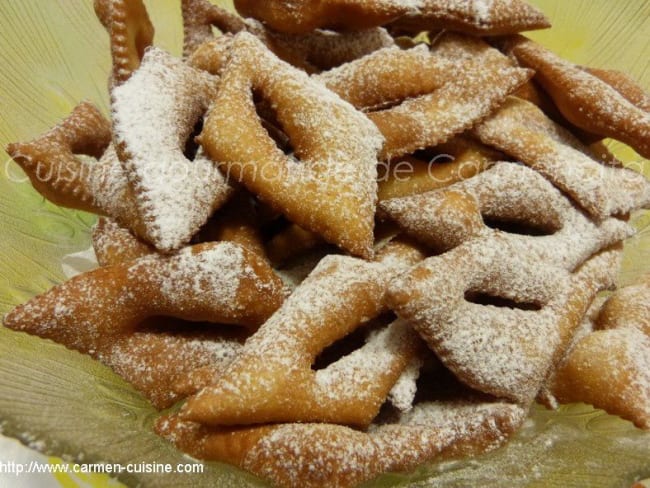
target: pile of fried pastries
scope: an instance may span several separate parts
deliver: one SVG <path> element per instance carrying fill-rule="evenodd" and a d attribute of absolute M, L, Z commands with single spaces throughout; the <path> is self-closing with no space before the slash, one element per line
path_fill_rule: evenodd
<path fill-rule="evenodd" d="M 582 67 L 563 59 L 518 32 L 550 27 L 545 15 L 520 0 L 447 1 L 443 0 L 234 0 L 241 17 L 203 0 L 182 0 L 184 43 L 182 60 L 153 45 L 154 29 L 141 0 L 95 0 L 95 11 L 109 34 L 113 66 L 110 79 L 111 120 L 89 102 L 82 102 L 58 126 L 29 142 L 10 144 L 7 150 L 43 196 L 56 204 L 100 215 L 91 238 L 100 267 L 77 276 L 18 307 L 4 318 L 5 327 L 50 339 L 100 360 L 138 389 L 159 411 L 182 403 L 157 421 L 155 431 L 192 457 L 230 463 L 282 487 L 352 487 L 386 472 L 408 472 L 423 463 L 479 454 L 502 446 L 522 424 L 532 403 L 586 402 L 650 429 L 650 275 L 631 286 L 616 289 L 624 241 L 635 233 L 628 220 L 634 211 L 650 208 L 650 182 L 639 172 L 623 166 L 602 143 L 607 137 L 622 141 L 644 157 L 650 157 L 650 97 L 623 72 Z"/>

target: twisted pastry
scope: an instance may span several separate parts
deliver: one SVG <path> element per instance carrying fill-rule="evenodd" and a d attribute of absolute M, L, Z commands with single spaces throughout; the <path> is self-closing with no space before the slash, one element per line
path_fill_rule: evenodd
<path fill-rule="evenodd" d="M 599 72 L 600 76 L 594 74 L 557 56 L 537 43 L 520 36 L 510 41 L 508 48 L 521 64 L 536 71 L 536 79 L 553 99 L 561 112 L 569 121 L 586 131 L 619 140 L 631 146 L 643 157 L 650 157 L 650 112 L 647 105 L 648 97 L 638 86 L 631 87 L 629 81 L 622 83 L 620 76 L 616 76 L 616 82 L 612 85 L 602 79 L 613 79 L 612 75 Z M 617 85 L 622 92 L 616 89 Z"/>
<path fill-rule="evenodd" d="M 376 195 L 376 155 L 381 145 L 381 136 L 368 119 L 303 73 L 281 61 L 265 48 L 259 40 L 247 33 L 239 33 L 233 41 L 233 53 L 218 93 L 199 139 L 206 151 L 228 177 L 234 177 L 262 200 L 285 215 L 295 223 L 355 255 L 371 256 Z M 260 91 L 275 105 L 278 119 L 291 140 L 302 164 L 296 164 L 295 159 L 280 150 L 259 121 L 251 92 L 254 88 Z M 234 126 L 231 122 L 234 115 L 242 122 Z"/>
<path fill-rule="evenodd" d="M 571 275 L 560 268 L 553 267 L 521 252 L 496 233 L 485 238 L 470 241 L 440 256 L 429 258 L 392 283 L 388 296 L 388 305 L 402 318 L 410 322 L 440 359 L 462 382 L 479 391 L 527 405 L 531 403 L 555 364 L 562 358 L 578 325 L 598 291 L 613 286 L 620 258 L 620 250 L 607 250 L 589 260 Z M 486 301 L 498 306 L 484 305 Z"/>
<path fill-rule="evenodd" d="M 146 53 L 141 66 L 128 81 L 113 90 L 113 122 L 117 152 L 125 172 L 144 226 L 142 237 L 163 252 L 171 252 L 186 244 L 207 220 L 211 214 L 225 202 L 232 193 L 232 188 L 210 160 L 199 150 L 194 157 L 185 153 L 187 143 L 196 125 L 202 118 L 216 93 L 218 82 L 217 78 L 192 68 L 163 51 L 152 47 Z"/>
<path fill-rule="evenodd" d="M 155 31 L 142 0 L 94 0 L 94 8 L 99 19 L 109 34 L 113 64 L 110 86 L 117 86 L 125 82 L 139 67 L 145 51 L 148 47 L 152 45 Z"/>
<path fill-rule="evenodd" d="M 566 193 L 593 217 L 602 221 L 612 215 L 625 215 L 634 209 L 650 207 L 650 182 L 642 175 L 631 170 L 597 163 L 573 138 L 567 141 L 564 136 L 566 131 L 558 127 L 543 114 L 535 105 L 511 96 L 500 109 L 473 130 L 485 144 L 493 146 L 538 171 Z"/>
<path fill-rule="evenodd" d="M 520 253 L 533 256 L 540 261 L 572 271 L 596 252 L 620 242 L 631 236 L 635 232 L 627 223 L 615 218 L 610 218 L 599 224 L 592 221 L 578 209 L 558 190 L 540 174 L 524 166 L 501 162 L 481 174 L 438 191 L 389 200 L 380 203 L 380 209 L 411 236 L 438 251 L 445 251 L 456 247 L 462 243 L 494 232 L 485 222 L 502 227 L 501 237 Z M 520 231 L 516 226 L 526 226 Z"/>
<path fill-rule="evenodd" d="M 364 322 L 384 311 L 383 300 L 389 278 L 424 257 L 416 249 L 402 244 L 389 245 L 381 254 L 381 262 L 369 263 L 351 257 L 331 256 L 324 258 L 309 276 L 291 295 L 280 310 L 269 319 L 247 342 L 241 353 L 217 380 L 189 399 L 182 409 L 183 418 L 211 425 L 229 425 L 291 421 L 321 421 L 350 424 L 366 425 L 374 418 L 389 392 L 417 350 L 419 341 L 405 322 L 397 321 L 373 335 L 364 346 L 322 370 L 314 371 L 311 366 L 317 356 L 325 347 L 356 329 Z"/>

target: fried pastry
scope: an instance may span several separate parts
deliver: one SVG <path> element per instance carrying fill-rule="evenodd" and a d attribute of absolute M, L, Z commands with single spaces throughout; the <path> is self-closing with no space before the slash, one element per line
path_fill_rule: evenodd
<path fill-rule="evenodd" d="M 285 263 L 290 259 L 301 255 L 319 245 L 325 243 L 318 235 L 305 230 L 299 226 L 291 223 L 289 226 L 272 237 L 266 245 L 266 250 L 271 261 L 275 265 L 280 266 Z"/>
<path fill-rule="evenodd" d="M 443 143 L 466 130 L 498 108 L 508 95 L 517 89 L 530 78 L 533 72 L 510 67 L 501 67 L 474 62 L 469 62 L 462 65 L 450 75 L 454 79 L 432 93 L 407 100 L 397 106 L 368 113 L 368 117 L 375 123 L 386 140 L 381 155 L 381 159 L 389 160 Z"/>
<path fill-rule="evenodd" d="M 518 406 L 500 402 L 468 403 L 450 402 L 423 402 L 393 423 L 373 426 L 367 433 L 344 426 L 331 424 L 301 423 L 228 428 L 203 426 L 184 420 L 176 414 L 159 418 L 156 427 L 157 432 L 182 450 L 199 459 L 228 462 L 268 480 L 276 486 L 287 488 L 315 488 L 325 486 L 352 488 L 385 472 L 408 472 L 424 462 L 473 455 L 492 450 L 503 444 L 521 424 L 525 417 L 525 410 Z"/>
<path fill-rule="evenodd" d="M 220 367 L 225 368 L 241 348 L 242 339 L 235 335 L 212 330 L 208 327 L 201 333 L 191 329 L 189 325 L 180 321 L 168 320 L 169 324 L 159 320 L 156 325 L 160 322 L 166 327 L 162 330 L 149 329 L 105 337 L 99 345 L 87 354 L 103 363 L 141 392 L 157 409 L 168 408 L 187 395 L 176 389 L 178 380 L 198 368 L 208 365 L 214 370 Z"/>
<path fill-rule="evenodd" d="M 15 143 L 7 145 L 7 152 L 23 169 L 30 179 L 34 188 L 46 198 L 56 204 L 69 208 L 81 210 L 111 217 L 138 235 L 144 235 L 144 225 L 137 210 L 134 198 L 112 144 L 110 145 L 110 124 L 93 104 L 87 102 L 81 102 L 68 117 L 55 127 L 33 141 L 25 143 Z"/>
<path fill-rule="evenodd" d="M 394 220 L 406 233 L 439 252 L 454 248 L 464 242 L 490 234 L 494 227 L 501 230 L 501 236 L 519 255 L 526 254 L 540 261 L 572 271 L 596 252 L 620 242 L 634 234 L 634 230 L 626 223 L 616 218 L 610 218 L 598 224 L 594 222 L 573 205 L 567 198 L 540 174 L 529 168 L 513 163 L 501 162 L 481 174 L 441 190 L 380 202 L 379 207 L 384 214 Z"/>
<path fill-rule="evenodd" d="M 598 291 L 613 286 L 620 258 L 620 250 L 607 250 L 586 262 L 573 275 L 520 252 L 497 234 L 463 244 L 440 256 L 429 258 L 392 283 L 388 295 L 388 304 L 399 316 L 412 324 L 440 359 L 462 382 L 479 391 L 527 405 L 533 400 L 552 368 L 563 356 L 574 332 Z"/>
<path fill-rule="evenodd" d="M 72 110 L 70 115 L 54 128 L 32 141 L 24 143 L 12 143 L 7 146 L 6 151 L 25 172 L 36 190 L 47 199 L 60 206 L 92 212 L 100 213 L 104 211 L 97 203 L 89 181 L 96 172 L 79 156 L 83 155 L 98 159 L 103 155 L 112 140 L 110 122 L 106 120 L 95 106 L 88 102 L 83 102 Z"/>
<path fill-rule="evenodd" d="M 631 170 L 600 164 L 588 155 L 589 149 L 583 149 L 573 137 L 571 142 L 564 139 L 565 130 L 557 127 L 533 104 L 511 96 L 500 109 L 479 125 L 474 130 L 483 143 L 490 145 L 514 157 L 542 174 L 568 195 L 592 216 L 600 220 L 612 215 L 625 215 L 634 210 L 650 206 L 650 182 L 642 175 Z"/>
<path fill-rule="evenodd" d="M 374 0 L 370 1 L 350 0 L 328 0 L 324 1 L 304 0 L 234 0 L 235 7 L 239 13 L 245 17 L 252 17 L 268 25 L 275 30 L 295 34 L 305 34 L 320 28 L 342 31 L 349 30 L 355 31 L 380 26 L 403 15 L 413 7 L 409 2 L 402 2 L 391 0 Z"/>
<path fill-rule="evenodd" d="M 423 44 L 406 50 L 395 47 L 390 47 L 378 50 L 361 58 L 313 77 L 359 109 L 369 110 L 402 101 L 406 99 L 430 93 L 451 80 L 453 68 L 452 62 L 442 61 L 431 55 L 427 46 Z"/>
<path fill-rule="evenodd" d="M 588 73 L 598 78 L 612 87 L 626 99 L 631 103 L 640 109 L 646 112 L 650 112 L 650 95 L 631 77 L 625 73 L 617 70 L 603 69 L 583 66 L 582 69 Z"/>
<path fill-rule="evenodd" d="M 388 160 L 410 154 L 419 149 L 429 148 L 440 144 L 469 128 L 492 111 L 512 92 L 532 76 L 532 72 L 521 70 L 509 64 L 484 63 L 483 59 L 468 61 L 459 65 L 442 56 L 433 56 L 423 44 L 410 49 L 386 48 L 317 76 L 318 80 L 330 89 L 359 108 L 369 112 L 368 117 L 375 123 L 386 139 L 380 159 Z M 499 57 L 508 60 L 495 49 L 491 48 Z"/>
<path fill-rule="evenodd" d="M 551 389 L 556 398 L 562 403 L 585 402 L 634 422 L 639 428 L 650 429 L 650 337 L 632 326 L 613 329 L 596 331 L 580 340 L 557 371 Z"/>
<path fill-rule="evenodd" d="M 251 195 L 240 189 L 235 196 L 230 199 L 226 205 L 215 214 L 211 220 L 207 223 L 196 237 L 199 242 L 208 242 L 225 241 L 237 243 L 266 260 L 267 256 L 260 228 L 258 224 L 258 216 Z"/>
<path fill-rule="evenodd" d="M 275 54 L 285 61 L 310 73 L 335 67 L 363 56 L 378 49 L 395 45 L 394 39 L 383 29 L 375 28 L 351 32 L 337 32 L 318 29 L 306 34 L 289 34 L 276 31 L 251 18 L 243 19 L 222 8 L 212 4 L 205 0 L 184 0 L 183 5 L 184 33 L 184 57 L 192 59 L 191 65 L 220 75 L 221 65 L 217 60 L 224 55 L 224 49 L 232 35 L 245 31 L 257 37 Z M 212 26 L 218 27 L 224 35 L 215 39 L 212 33 Z M 213 44 L 209 49 L 205 44 Z M 198 55 L 199 47 L 203 53 Z M 216 55 L 217 59 L 210 59 Z"/>
<path fill-rule="evenodd" d="M 246 22 L 240 17 L 232 12 L 210 2 L 206 0 L 182 0 L 181 3 L 184 36 L 183 41 L 183 58 L 189 59 L 199 46 L 206 42 L 214 39 L 213 27 L 217 27 L 223 34 L 234 34 L 247 29 Z"/>
<path fill-rule="evenodd" d="M 182 416 L 186 419 L 214 426 L 294 421 L 318 421 L 362 425 L 367 425 L 374 418 L 392 387 L 409 363 L 420 341 L 406 322 L 396 321 L 372 335 L 364 346 L 323 369 L 315 371 L 311 367 L 317 355 L 330 344 L 348 334 L 384 310 L 384 296 L 389 278 L 423 258 L 417 250 L 405 244 L 390 244 L 381 252 L 381 262 L 369 263 L 355 258 L 331 255 L 324 258 L 304 282 L 297 288 L 280 309 L 246 343 L 241 353 L 222 376 L 187 401 L 182 410 Z"/>
<path fill-rule="evenodd" d="M 152 45 L 155 31 L 142 0 L 94 0 L 95 11 L 100 21 L 109 33 L 113 66 L 110 84 L 115 87 L 125 82 L 138 68 L 147 48 Z"/>
<path fill-rule="evenodd" d="M 589 132 L 616 139 L 626 143 L 644 157 L 650 157 L 650 114 L 643 102 L 647 102 L 647 96 L 641 100 L 641 107 L 634 104 L 638 94 L 632 95 L 627 84 L 624 88 L 618 83 L 624 93 L 619 92 L 616 87 L 576 65 L 559 57 L 540 45 L 523 37 L 519 37 L 512 41 L 511 51 L 521 64 L 536 71 L 536 79 L 553 99 L 561 112 L 570 122 Z"/>
<path fill-rule="evenodd" d="M 487 169 L 495 163 L 504 159 L 504 155 L 483 145 L 477 141 L 464 136 L 457 136 L 445 143 L 437 146 L 427 151 L 428 161 L 412 156 L 406 156 L 379 166 L 378 183 L 378 202 L 427 192 L 446 187 L 463 180 L 469 179 Z"/>
<path fill-rule="evenodd" d="M 240 33 L 234 39 L 232 56 L 222 79 L 222 83 L 199 139 L 206 152 L 219 166 L 227 177 L 241 182 L 265 203 L 282 212 L 288 219 L 352 254 L 371 257 L 376 196 L 376 156 L 382 144 L 381 135 L 367 118 L 303 73 L 278 59 L 250 34 Z M 258 90 L 274 104 L 279 122 L 291 140 L 301 164 L 296 164 L 298 159 L 281 151 L 259 121 L 251 90 Z M 233 116 L 238 120 L 239 124 L 232 124 Z"/>
<path fill-rule="evenodd" d="M 273 43 L 283 50 L 294 51 L 296 56 L 303 60 L 302 64 L 308 67 L 308 70 L 316 72 L 331 69 L 360 58 L 377 50 L 395 45 L 395 41 L 384 28 L 371 28 L 359 31 L 339 32 L 327 30 L 319 30 L 303 35 L 295 35 L 273 32 L 267 29 L 267 34 Z"/>
<path fill-rule="evenodd" d="M 237 338 L 219 335 L 209 331 L 201 333 L 157 333 L 140 331 L 147 318 L 163 316 L 185 320 L 235 324 L 254 329 L 276 310 L 284 299 L 282 283 L 264 261 L 241 246 L 229 243 L 213 243 L 187 248 L 171 258 L 155 254 L 124 263 L 107 266 L 78 276 L 16 308 L 4 317 L 4 325 L 9 328 L 44 337 L 99 359 L 139 387 L 157 407 L 168 406 L 180 397 L 172 388 L 179 376 L 207 364 L 218 365 L 223 358 L 215 353 L 222 351 L 228 360 L 239 347 Z M 176 349 L 177 354 L 165 354 L 163 365 L 158 355 Z M 142 367 L 148 366 L 149 375 L 142 375 Z M 173 321 L 174 325 L 182 325 L 180 321 Z M 258 299 L 263 292 L 265 301 Z"/>
<path fill-rule="evenodd" d="M 601 329 L 624 328 L 636 328 L 650 337 L 650 275 L 646 275 L 636 284 L 619 289 L 605 302 L 595 322 L 597 328 Z"/>
<path fill-rule="evenodd" d="M 218 79 L 206 73 L 191 68 L 162 50 L 151 48 L 146 53 L 141 66 L 128 81 L 113 90 L 113 122 L 117 153 L 124 168 L 144 226 L 144 238 L 162 252 L 169 252 L 178 249 L 189 241 L 214 211 L 225 202 L 232 192 L 232 188 L 210 160 L 199 150 L 193 158 L 184 154 L 187 141 L 191 136 L 196 124 L 200 121 L 216 93 Z"/>
<path fill-rule="evenodd" d="M 191 321 L 205 321 L 228 324 L 236 324 L 255 329 L 278 308 L 284 299 L 281 282 L 267 263 L 243 247 L 230 243 L 209 243 L 186 248 L 173 256 L 149 255 L 130 262 L 103 267 L 76 277 L 16 308 L 5 317 L 5 325 L 10 328 L 25 331 L 63 343 L 69 347 L 85 352 L 94 348 L 94 341 L 101 340 L 101 335 L 133 329 L 150 316 L 169 316 Z M 267 299 L 263 301 L 258 300 L 259 293 L 264 293 Z"/>
<path fill-rule="evenodd" d="M 108 218 L 100 217 L 92 230 L 92 243 L 96 258 L 100 266 L 109 266 L 129 262 L 148 255 L 157 253 L 154 247 L 139 239 L 127 229 L 121 226 L 116 222 Z"/>
<path fill-rule="evenodd" d="M 400 33 L 416 34 L 423 31 L 436 31 L 442 29 L 461 32 L 472 35 L 481 36 L 511 34 L 519 32 L 547 28 L 551 26 L 547 17 L 536 8 L 521 0 L 498 0 L 478 1 L 464 0 L 451 2 L 444 0 L 420 0 L 415 3 L 415 8 L 410 11 L 390 24 L 390 29 Z"/>

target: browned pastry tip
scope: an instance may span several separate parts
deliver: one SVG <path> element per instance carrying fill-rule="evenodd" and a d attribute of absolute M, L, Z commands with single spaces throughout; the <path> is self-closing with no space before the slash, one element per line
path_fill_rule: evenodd
<path fill-rule="evenodd" d="M 604 304 L 596 320 L 596 327 L 600 329 L 629 328 L 635 328 L 650 337 L 650 276 L 647 275 L 635 284 L 621 288 L 608 298 Z"/>
<path fill-rule="evenodd" d="M 475 36 L 485 36 L 511 34 L 518 32 L 548 28 L 551 24 L 548 18 L 539 10 L 535 7 L 522 0 L 492 0 L 488 2 L 472 2 L 468 1 L 454 2 L 443 0 L 423 0 L 417 3 L 417 8 L 390 24 L 389 28 L 402 33 L 416 34 L 422 31 L 435 31 L 441 29 L 456 31 Z"/>
<path fill-rule="evenodd" d="M 235 7 L 239 13 L 245 17 L 253 17 L 263 22 L 278 31 L 295 34 L 305 34 L 320 28 L 336 30 L 360 30 L 380 26 L 408 12 L 409 6 L 393 0 L 374 0 L 370 1 L 350 0 L 263 0 L 234 0 Z"/>
<path fill-rule="evenodd" d="M 619 140 L 629 145 L 643 157 L 650 157 L 650 113 L 646 108 L 647 97 L 639 97 L 638 88 L 612 74 L 595 74 L 561 58 L 542 46 L 524 37 L 520 36 L 509 41 L 512 53 L 522 65 L 536 70 L 535 78 L 553 99 L 557 107 L 567 119 L 578 127 L 592 133 Z M 642 101 L 641 106 L 635 104 L 638 100 Z"/>
<path fill-rule="evenodd" d="M 110 143 L 112 136 L 110 123 L 91 102 L 82 102 L 58 125 L 33 141 L 22 143 L 10 143 L 5 150 L 26 173 L 35 189 L 46 198 L 54 203 L 65 207 L 98 213 L 104 213 L 98 206 L 89 180 L 93 169 L 77 156 L 83 155 L 100 158 Z"/>
<path fill-rule="evenodd" d="M 551 390 L 558 400 L 563 403 L 584 402 L 605 410 L 611 414 L 618 415 L 635 423 L 639 428 L 650 429 L 650 338 L 638 329 L 625 327 L 616 329 L 595 331 L 579 341 L 556 373 Z"/>
<path fill-rule="evenodd" d="M 638 84 L 636 80 L 626 73 L 616 70 L 587 67 L 582 67 L 584 70 L 608 84 L 634 105 L 647 112 L 650 112 L 650 94 L 642 87 Z"/>
<path fill-rule="evenodd" d="M 144 4 L 141 0 L 94 0 L 95 11 L 100 21 L 109 33 L 113 63 L 113 68 L 111 80 L 111 84 L 116 86 L 126 81 L 139 66 L 147 47 L 152 46 L 155 31 Z"/>
<path fill-rule="evenodd" d="M 230 243 L 209 243 L 187 248 L 172 256 L 149 255 L 130 262 L 104 267 L 79 275 L 18 307 L 5 316 L 5 326 L 45 337 L 83 352 L 91 351 L 102 337 L 133 330 L 147 318 L 154 316 L 169 316 L 191 321 L 204 321 L 241 325 L 254 329 L 276 310 L 284 299 L 282 283 L 265 261 L 241 246 Z M 260 294 L 265 294 L 266 300 L 259 300 Z"/>

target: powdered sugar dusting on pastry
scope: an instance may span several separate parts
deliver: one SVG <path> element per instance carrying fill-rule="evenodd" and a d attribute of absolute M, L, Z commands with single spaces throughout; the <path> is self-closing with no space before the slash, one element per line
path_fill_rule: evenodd
<path fill-rule="evenodd" d="M 425 243 L 441 245 L 446 249 L 481 235 L 488 235 L 494 231 L 483 223 L 483 219 L 492 219 L 502 223 L 523 223 L 532 228 L 543 230 L 542 235 L 528 235 L 501 231 L 500 235 L 517 253 L 534 256 L 543 261 L 571 271 L 599 250 L 624 240 L 632 235 L 634 231 L 627 223 L 615 218 L 609 218 L 601 223 L 594 222 L 573 204 L 547 180 L 534 170 L 513 163 L 501 162 L 490 169 L 468 180 L 462 181 L 442 190 L 384 201 L 379 206 L 409 234 Z M 455 198 L 455 191 L 476 201 L 475 207 L 463 208 L 453 204 L 450 195 Z"/>
<path fill-rule="evenodd" d="M 254 272 L 245 260 L 243 247 L 227 242 L 223 242 L 212 248 L 198 253 L 192 248 L 184 248 L 168 261 L 168 265 L 161 269 L 155 277 L 155 282 L 166 301 L 172 303 L 185 301 L 188 297 L 180 296 L 179 290 L 182 283 L 191 297 L 200 297 L 204 300 L 209 299 L 215 307 L 229 310 L 237 306 L 237 295 L 241 281 L 247 276 L 253 276 Z M 147 273 L 147 269 L 152 263 L 161 260 L 157 254 L 139 259 L 129 269 L 129 274 L 135 276 Z"/>
<path fill-rule="evenodd" d="M 152 48 L 147 51 L 140 67 L 126 83 L 113 90 L 114 127 L 118 153 L 125 169 L 145 226 L 148 239 L 160 250 L 169 251 L 177 248 L 188 241 L 217 207 L 225 201 L 231 190 L 216 167 L 200 152 L 192 162 L 183 155 L 186 141 L 210 104 L 216 92 L 218 79 L 204 72 L 196 71 L 159 49 Z"/>

